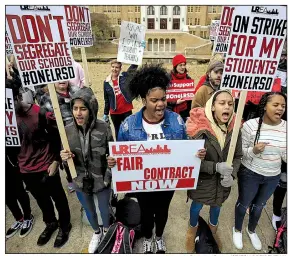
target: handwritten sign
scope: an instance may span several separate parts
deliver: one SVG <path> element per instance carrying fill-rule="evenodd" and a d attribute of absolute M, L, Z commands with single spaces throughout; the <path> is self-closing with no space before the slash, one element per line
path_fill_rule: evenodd
<path fill-rule="evenodd" d="M 73 46 L 79 46 L 86 47 L 93 46 L 93 38 L 92 34 L 91 21 L 89 8 L 81 6 L 73 6 L 68 5 L 64 6 L 65 10 L 68 32 L 70 39 L 70 45 Z"/>
<path fill-rule="evenodd" d="M 116 159 L 116 166 L 112 170 L 112 174 L 113 186 L 115 193 L 160 191 L 173 190 L 177 190 L 196 189 L 201 160 L 195 156 L 198 150 L 204 147 L 204 140 L 188 140 L 179 141 L 161 140 L 159 141 L 109 142 L 110 155 Z"/>
<path fill-rule="evenodd" d="M 167 90 L 166 93 L 166 97 L 168 102 L 172 101 L 176 101 L 179 99 L 188 100 L 192 100 L 195 91 L 194 80 L 190 79 L 186 79 L 184 80 L 172 80 L 171 84 Z"/>
<path fill-rule="evenodd" d="M 137 24 L 132 22 L 122 21 L 121 26 L 121 31 L 119 40 L 119 44 L 117 60 L 120 62 L 124 62 L 125 63 L 138 65 L 142 64 L 142 61 L 144 49 L 141 43 L 145 40 L 145 31 L 146 29 L 144 25 Z"/>
<path fill-rule="evenodd" d="M 248 91 L 262 91 L 266 92 L 272 90 L 272 88 L 287 32 L 287 19 L 285 6 L 271 6 L 271 13 L 265 12 L 260 12 L 257 10 L 265 10 L 265 8 L 254 6 L 236 6 L 232 16 L 232 21 L 231 34 L 229 40 L 229 45 L 225 61 L 225 66 L 221 84 L 221 88 L 226 89 L 232 89 Z"/>
<path fill-rule="evenodd" d="M 219 29 L 219 25 L 220 21 L 218 20 L 213 20 L 211 21 L 210 32 L 210 40 L 213 41 L 214 41 L 216 37 L 218 34 Z"/>
<path fill-rule="evenodd" d="M 10 39 L 23 86 L 33 86 L 61 81 L 69 80 L 75 77 L 74 70 L 72 63 L 73 59 L 69 42 L 69 38 L 67 30 L 67 24 L 63 6 L 14 6 L 6 6 L 6 13 L 7 31 Z"/>
<path fill-rule="evenodd" d="M 21 146 L 20 142 L 17 124 L 16 119 L 15 109 L 13 95 L 12 89 L 6 89 L 6 93 L 5 110 L 5 136 L 6 146 L 10 147 L 17 146 Z"/>

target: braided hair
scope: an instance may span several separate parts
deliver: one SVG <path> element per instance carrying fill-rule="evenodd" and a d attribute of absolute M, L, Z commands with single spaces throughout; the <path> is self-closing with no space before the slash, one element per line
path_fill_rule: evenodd
<path fill-rule="evenodd" d="M 260 136 L 260 132 L 263 121 L 264 114 L 265 112 L 265 107 L 269 101 L 269 99 L 275 95 L 279 95 L 283 97 L 284 97 L 286 103 L 287 101 L 286 95 L 280 92 L 267 92 L 269 93 L 265 93 L 260 100 L 259 103 L 257 111 L 257 115 L 259 118 L 258 124 L 258 128 L 256 134 L 254 142 L 254 144 L 255 146 L 258 142 Z"/>

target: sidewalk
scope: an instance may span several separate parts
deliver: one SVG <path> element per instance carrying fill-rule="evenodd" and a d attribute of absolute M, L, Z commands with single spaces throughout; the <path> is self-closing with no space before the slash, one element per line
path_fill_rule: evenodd
<path fill-rule="evenodd" d="M 58 249 L 53 248 L 53 244 L 57 234 L 56 231 L 47 245 L 40 247 L 36 245 L 38 237 L 44 228 L 41 212 L 34 199 L 30 194 L 32 212 L 35 218 L 35 223 L 32 231 L 26 238 L 20 238 L 17 234 L 6 241 L 6 253 L 80 253 L 87 249 L 92 235 L 92 229 L 82 223 L 81 218 L 80 204 L 77 199 L 75 193 L 67 193 L 71 214 L 72 229 L 70 235 L 70 239 L 62 248 Z M 223 246 L 222 253 L 268 253 L 268 246 L 272 246 L 275 236 L 275 232 L 271 225 L 272 209 L 272 197 L 268 202 L 267 206 L 263 211 L 259 224 L 256 230 L 262 242 L 262 251 L 256 251 L 252 246 L 246 233 L 243 232 L 244 249 L 240 251 L 235 248 L 232 242 L 232 229 L 234 221 L 234 207 L 237 197 L 237 183 L 233 188 L 230 196 L 222 208 L 219 223 L 219 234 Z M 188 223 L 190 202 L 186 203 L 186 191 L 177 191 L 174 196 L 170 206 L 168 222 L 164 234 L 168 253 L 186 253 L 185 248 L 185 237 Z M 8 208 L 6 206 L 6 231 L 14 220 Z M 208 207 L 204 207 L 201 212 L 202 217 L 208 221 Z M 142 239 L 136 243 L 135 252 L 142 252 Z M 62 172 L 62 180 L 65 190 L 67 190 L 67 182 Z M 248 221 L 248 215 L 246 215 L 244 223 L 244 230 Z"/>

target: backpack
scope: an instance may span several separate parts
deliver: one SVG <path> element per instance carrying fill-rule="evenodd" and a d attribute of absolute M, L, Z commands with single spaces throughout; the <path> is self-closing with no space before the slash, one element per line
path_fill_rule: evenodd
<path fill-rule="evenodd" d="M 100 254 L 109 254 L 113 253 L 122 254 L 132 254 L 133 252 L 133 244 L 135 233 L 133 229 L 130 229 L 121 223 L 117 222 L 112 225 L 109 228 L 105 236 L 100 243 L 95 253 Z"/>
<path fill-rule="evenodd" d="M 208 225 L 205 221 L 201 216 L 199 216 L 198 223 L 199 223 L 196 235 L 195 242 L 195 248 L 196 254 L 217 254 L 221 253 L 217 244 Z"/>
<path fill-rule="evenodd" d="M 279 228 L 277 230 L 276 236 L 274 242 L 273 247 L 270 247 L 269 245 L 269 253 L 280 254 L 287 254 L 287 208 L 285 207 L 286 208 L 282 208 L 281 213 L 282 211 L 281 220 L 281 224 Z"/>

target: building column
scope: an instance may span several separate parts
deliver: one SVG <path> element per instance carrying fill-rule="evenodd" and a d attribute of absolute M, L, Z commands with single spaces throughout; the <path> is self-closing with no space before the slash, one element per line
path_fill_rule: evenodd
<path fill-rule="evenodd" d="M 165 39 L 163 39 L 164 41 L 164 53 L 165 51 L 165 47 L 166 47 L 165 43 Z"/>

